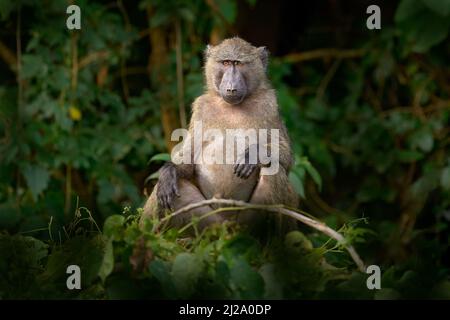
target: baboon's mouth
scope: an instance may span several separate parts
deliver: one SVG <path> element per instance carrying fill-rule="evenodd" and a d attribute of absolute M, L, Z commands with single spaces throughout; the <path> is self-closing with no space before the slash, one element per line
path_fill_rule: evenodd
<path fill-rule="evenodd" d="M 244 100 L 245 96 L 246 95 L 229 94 L 231 95 L 222 95 L 222 97 L 227 103 L 235 105 L 239 104 Z"/>

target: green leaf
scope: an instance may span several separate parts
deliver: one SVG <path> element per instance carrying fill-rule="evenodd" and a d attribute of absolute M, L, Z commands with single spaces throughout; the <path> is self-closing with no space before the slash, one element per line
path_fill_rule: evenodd
<path fill-rule="evenodd" d="M 240 235 L 235 237 L 226 243 L 222 251 L 222 255 L 228 260 L 226 261 L 232 261 L 234 257 L 239 256 L 250 256 L 254 252 L 258 245 L 254 238 L 247 235 Z"/>
<path fill-rule="evenodd" d="M 124 229 L 123 231 L 123 226 L 125 221 L 125 217 L 121 215 L 110 215 L 105 221 L 103 229 L 103 234 L 107 237 L 111 238 L 114 240 L 121 240 Z"/>
<path fill-rule="evenodd" d="M 116 193 L 116 186 L 106 179 L 99 179 L 97 183 L 99 190 L 97 197 L 97 201 L 100 203 L 105 203 L 113 199 Z"/>
<path fill-rule="evenodd" d="M 50 176 L 48 171 L 44 168 L 40 166 L 36 165 L 31 165 L 27 164 L 22 170 L 22 173 L 31 192 L 34 200 L 36 201 L 39 195 L 47 188 Z"/>
<path fill-rule="evenodd" d="M 415 181 L 411 186 L 412 197 L 423 197 L 435 189 L 438 188 L 440 180 L 441 175 L 439 170 L 433 169 L 426 172 Z"/>
<path fill-rule="evenodd" d="M 113 270 L 114 266 L 113 240 L 109 239 L 106 243 L 105 250 L 102 263 L 99 272 L 99 276 L 102 280 L 104 282 L 106 278 L 110 275 Z"/>
<path fill-rule="evenodd" d="M 448 280 L 444 280 L 437 284 L 432 290 L 432 295 L 433 299 L 440 300 L 450 300 L 450 281 Z"/>
<path fill-rule="evenodd" d="M 22 77 L 25 79 L 29 79 L 35 77 L 41 78 L 42 77 L 46 75 L 48 70 L 47 66 L 41 55 L 28 54 L 24 54 L 22 57 L 23 68 L 22 66 L 23 72 Z"/>
<path fill-rule="evenodd" d="M 305 115 L 309 118 L 313 120 L 321 121 L 326 120 L 329 115 L 330 111 L 322 100 L 323 99 L 314 98 L 313 99 L 309 99 L 306 105 L 305 111 Z"/>
<path fill-rule="evenodd" d="M 157 171 L 155 172 L 150 175 L 145 179 L 144 184 L 145 185 L 150 181 L 155 179 L 159 179 L 159 175 L 160 173 L 161 172 Z"/>
<path fill-rule="evenodd" d="M 412 146 L 420 149 L 425 152 L 427 152 L 431 151 L 434 145 L 434 141 L 432 132 L 430 129 L 426 128 L 421 128 L 413 133 L 410 138 L 409 140 Z"/>
<path fill-rule="evenodd" d="M 417 151 L 411 150 L 399 150 L 397 153 L 397 157 L 400 162 L 407 163 L 411 163 L 420 160 L 424 157 L 423 153 Z"/>
<path fill-rule="evenodd" d="M 430 14 L 424 14 L 419 16 L 414 22 L 415 28 L 409 29 L 411 30 L 410 37 L 414 43 L 413 50 L 417 52 L 422 53 L 426 51 L 433 46 L 438 44 L 446 39 L 449 31 L 450 19 Z"/>
<path fill-rule="evenodd" d="M 413 45 L 412 49 L 416 52 L 423 53 L 433 46 L 438 44 L 444 40 L 448 35 L 450 24 L 450 19 L 444 15 L 448 11 L 447 4 L 448 0 L 444 2 L 437 0 L 426 1 L 426 6 L 424 5 L 425 1 L 407 0 L 403 0 L 400 4 L 396 13 L 395 20 L 403 31 L 407 38 Z M 439 14 L 435 12 L 439 10 Z"/>
<path fill-rule="evenodd" d="M 230 273 L 231 277 L 231 281 L 233 285 L 237 290 L 239 294 L 238 298 L 243 299 L 261 299 L 264 295 L 264 281 L 260 274 L 255 271 L 246 261 L 241 258 L 237 258 L 234 262 L 231 268 Z"/>
<path fill-rule="evenodd" d="M 232 24 L 235 22 L 237 15 L 237 5 L 235 1 L 221 0 L 219 0 L 216 2 L 219 7 L 220 11 L 225 19 L 228 23 Z"/>
<path fill-rule="evenodd" d="M 195 16 L 193 12 L 189 9 L 185 8 L 182 8 L 178 10 L 179 15 L 186 21 L 187 21 L 191 22 L 195 20 Z"/>
<path fill-rule="evenodd" d="M 170 154 L 166 153 L 161 153 L 154 156 L 149 160 L 148 164 L 152 162 L 159 161 L 164 161 L 166 162 L 171 160 L 171 158 Z"/>
<path fill-rule="evenodd" d="M 443 169 L 441 174 L 440 181 L 442 187 L 446 190 L 450 190 L 450 166 L 447 166 L 447 167 Z"/>
<path fill-rule="evenodd" d="M 165 11 L 160 11 L 157 11 L 151 19 L 150 22 L 150 27 L 153 28 L 163 25 L 168 23 L 170 19 L 169 13 Z"/>
<path fill-rule="evenodd" d="M 284 242 L 287 249 L 291 250 L 292 253 L 302 254 L 303 255 L 309 252 L 313 249 L 313 246 L 311 242 L 302 232 L 298 231 L 290 231 L 285 237 L 285 242 Z"/>
<path fill-rule="evenodd" d="M 383 288 L 381 289 L 376 291 L 374 297 L 375 300 L 397 300 L 401 298 L 401 296 L 399 292 L 393 289 L 389 288 Z"/>
<path fill-rule="evenodd" d="M 397 23 L 405 20 L 414 16 L 418 13 L 423 9 L 423 4 L 416 0 L 403 0 L 398 7 L 395 14 L 395 20 Z"/>
<path fill-rule="evenodd" d="M 150 273 L 159 281 L 161 285 L 164 292 L 168 298 L 176 298 L 176 289 L 169 271 L 169 264 L 160 260 L 155 260 L 150 263 L 149 268 Z"/>
<path fill-rule="evenodd" d="M 173 263 L 172 270 L 172 275 L 175 286 L 178 292 L 181 297 L 186 298 L 190 296 L 194 291 L 199 277 L 201 273 L 203 268 L 201 260 L 194 255 L 190 253 L 179 253 L 176 257 Z"/>
<path fill-rule="evenodd" d="M 450 13 L 450 0 L 422 0 L 423 3 L 430 9 L 435 13 L 442 16 L 448 16 Z"/>
<path fill-rule="evenodd" d="M 315 182 L 319 189 L 320 192 L 322 188 L 322 182 L 320 174 L 318 172 L 312 165 L 308 160 L 304 165 L 304 167 L 308 173 L 312 178 L 314 182 Z"/>
<path fill-rule="evenodd" d="M 5 0 L 1 0 L 0 3 L 0 20 L 6 20 L 9 16 L 12 11 L 18 7 L 16 2 L 12 1 Z"/>
<path fill-rule="evenodd" d="M 66 241 L 61 247 L 57 247 L 52 251 L 47 260 L 46 268 L 44 273 L 40 275 L 40 283 L 43 285 L 52 285 L 62 280 L 65 282 L 66 278 L 66 269 L 68 265 L 74 264 L 79 266 L 82 272 L 81 281 L 82 288 L 89 286 L 98 276 L 100 268 L 102 264 L 104 248 L 105 243 L 103 237 L 97 236 L 90 238 L 83 236 L 77 236 Z"/>
<path fill-rule="evenodd" d="M 264 280 L 265 286 L 265 290 L 264 299 L 283 299 L 283 287 L 279 278 L 278 280 L 275 266 L 271 263 L 267 263 L 262 265 L 259 272 Z"/>
<path fill-rule="evenodd" d="M 289 174 L 289 180 L 293 186 L 295 191 L 303 198 L 305 199 L 306 198 L 305 196 L 304 187 L 303 183 L 296 173 L 293 171 L 292 170 Z"/>

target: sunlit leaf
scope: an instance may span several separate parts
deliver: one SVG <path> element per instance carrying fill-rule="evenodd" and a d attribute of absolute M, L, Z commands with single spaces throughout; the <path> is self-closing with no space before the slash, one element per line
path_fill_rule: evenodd
<path fill-rule="evenodd" d="M 166 153 L 161 153 L 154 156 L 150 159 L 148 163 L 159 161 L 164 161 L 166 162 L 171 160 L 171 158 L 170 154 Z"/>

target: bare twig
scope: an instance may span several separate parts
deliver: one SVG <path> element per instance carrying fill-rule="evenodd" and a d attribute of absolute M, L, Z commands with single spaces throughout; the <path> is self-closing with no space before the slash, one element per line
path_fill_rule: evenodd
<path fill-rule="evenodd" d="M 345 59 L 352 58 L 356 58 L 360 57 L 364 55 L 366 51 L 365 49 L 355 49 L 343 50 L 335 48 L 327 48 L 323 49 L 319 49 L 298 53 L 292 53 L 282 57 L 285 62 L 293 63 L 297 63 L 309 60 L 330 58 Z"/>
<path fill-rule="evenodd" d="M 332 65 L 322 80 L 317 90 L 317 96 L 320 101 L 323 97 L 328 86 L 328 85 L 335 74 L 342 60 L 341 58 L 338 58 Z"/>
<path fill-rule="evenodd" d="M 213 198 L 188 205 L 180 209 L 165 217 L 154 227 L 154 231 L 158 230 L 162 223 L 176 216 L 196 208 L 214 204 L 233 206 L 233 210 L 240 210 L 259 209 L 270 212 L 283 214 L 291 217 L 317 230 L 334 239 L 343 245 L 344 245 L 360 271 L 365 273 L 365 265 L 354 248 L 351 244 L 346 244 L 344 236 L 338 232 L 329 227 L 324 223 L 307 216 L 305 212 L 291 208 L 288 208 L 283 205 L 264 205 L 252 204 L 242 201 L 227 199 L 221 199 Z"/>

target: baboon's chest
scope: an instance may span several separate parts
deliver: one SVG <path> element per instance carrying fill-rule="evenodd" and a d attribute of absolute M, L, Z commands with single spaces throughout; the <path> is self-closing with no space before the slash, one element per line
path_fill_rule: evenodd
<path fill-rule="evenodd" d="M 205 127 L 210 128 L 233 129 L 237 128 L 247 129 L 251 128 L 258 129 L 263 127 L 265 123 L 264 116 L 254 111 L 250 108 L 232 107 L 233 109 L 229 108 L 216 108 L 219 110 L 214 110 L 214 112 L 204 114 L 204 123 Z"/>

